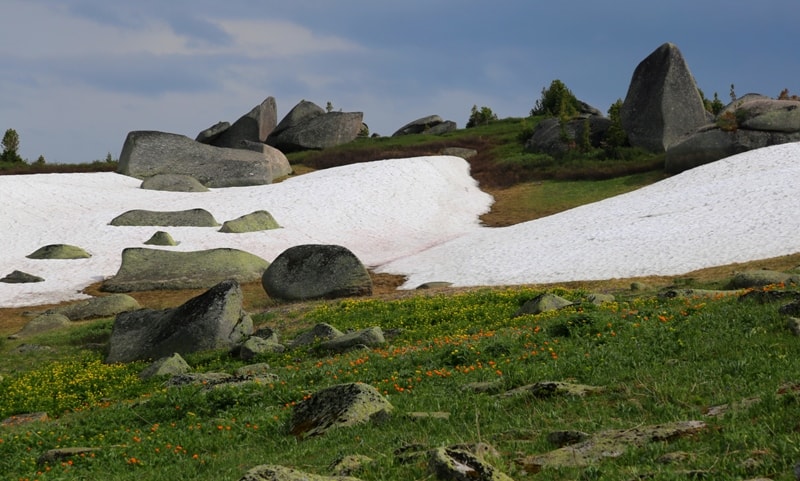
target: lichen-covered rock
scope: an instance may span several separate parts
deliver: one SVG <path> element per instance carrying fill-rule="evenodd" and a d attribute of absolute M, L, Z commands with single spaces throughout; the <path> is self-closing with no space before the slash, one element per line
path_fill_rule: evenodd
<path fill-rule="evenodd" d="M 130 292 L 146 290 L 209 288 L 229 278 L 241 282 L 252 282 L 261 278 L 270 263 L 259 257 L 240 250 L 223 248 L 189 252 L 176 252 L 158 249 L 136 248 L 125 248 L 122 254 L 122 262 L 116 275 L 104 281 L 101 288 L 107 292 Z"/>
<path fill-rule="evenodd" d="M 309 473 L 278 465 L 259 465 L 249 470 L 239 481 L 361 481 L 357 478 L 346 476 L 326 476 Z"/>
<path fill-rule="evenodd" d="M 89 258 L 92 256 L 81 247 L 64 244 L 53 244 L 41 247 L 25 257 L 32 259 L 78 259 Z"/>
<path fill-rule="evenodd" d="M 311 345 L 320 340 L 328 340 L 345 335 L 341 331 L 326 323 L 317 323 L 312 329 L 303 332 L 293 339 L 288 345 L 292 348 L 296 348 Z"/>
<path fill-rule="evenodd" d="M 440 115 L 430 115 L 412 121 L 399 128 L 399 129 L 392 134 L 393 137 L 423 133 L 431 128 L 443 123 L 444 121 Z"/>
<path fill-rule="evenodd" d="M 774 284 L 796 284 L 800 283 L 800 277 L 796 274 L 786 273 L 778 271 L 766 270 L 759 270 L 749 270 L 736 273 L 730 282 L 731 287 L 736 288 L 746 288 L 761 287 Z"/>
<path fill-rule="evenodd" d="M 53 313 L 46 313 L 36 317 L 30 321 L 19 331 L 8 338 L 18 339 L 27 337 L 49 331 L 62 328 L 69 326 L 71 322 L 69 318 L 61 314 Z"/>
<path fill-rule="evenodd" d="M 330 429 L 349 426 L 374 420 L 385 418 L 394 409 L 390 402 L 372 386 L 364 383 L 349 383 L 332 386 L 317 392 L 294 407 L 290 423 L 289 430 L 293 435 L 301 437 L 325 434 Z"/>
<path fill-rule="evenodd" d="M 7 283 L 31 283 L 42 282 L 45 280 L 43 278 L 27 273 L 17 270 L 15 270 L 1 279 L 0 278 L 0 282 Z"/>
<path fill-rule="evenodd" d="M 102 296 L 80 301 L 48 310 L 47 313 L 61 314 L 67 317 L 72 321 L 107 317 L 111 317 L 123 312 L 133 311 L 141 308 L 141 306 L 135 298 L 125 294 L 111 294 L 113 295 Z"/>
<path fill-rule="evenodd" d="M 544 312 L 560 309 L 574 304 L 573 302 L 551 293 L 544 293 L 526 302 L 515 312 L 514 317 L 528 314 L 531 315 L 535 315 Z"/>
<path fill-rule="evenodd" d="M 264 210 L 260 210 L 242 216 L 232 220 L 225 221 L 219 231 L 225 233 L 237 233 L 254 232 L 281 228 L 280 226 L 271 214 Z"/>
<path fill-rule="evenodd" d="M 372 281 L 364 265 L 349 249 L 336 245 L 303 244 L 291 247 L 280 254 L 265 271 L 262 278 L 262 285 L 269 296 L 273 298 L 292 301 L 353 296 L 370 295 L 372 291 Z"/>
<path fill-rule="evenodd" d="M 157 360 L 140 372 L 139 377 L 142 379 L 148 379 L 157 376 L 173 376 L 190 372 L 191 368 L 185 360 L 177 353 L 172 354 L 174 355 L 164 357 Z"/>
<path fill-rule="evenodd" d="M 106 359 L 108 363 L 156 359 L 177 353 L 182 354 L 211 349 L 232 348 L 252 333 L 253 327 L 251 318 L 242 308 L 243 295 L 239 283 L 232 279 L 222 282 L 200 295 L 173 309 L 159 310 L 146 309 L 118 314 L 114 322 L 109 342 L 109 353 Z"/>
<path fill-rule="evenodd" d="M 215 227 L 220 225 L 210 212 L 200 208 L 181 211 L 160 211 L 134 210 L 126 212 L 111 220 L 110 225 L 117 226 L 179 226 L 202 227 Z"/>
<path fill-rule="evenodd" d="M 447 447 L 442 447 L 429 451 L 428 464 L 430 471 L 436 475 L 438 479 L 457 481 L 512 481 L 512 478 L 498 470 L 490 464 L 465 449 L 455 449 Z"/>
<path fill-rule="evenodd" d="M 538 398 L 544 398 L 556 396 L 583 396 L 601 392 L 605 389 L 601 387 L 579 384 L 563 382 L 558 382 L 544 381 L 520 387 L 507 391 L 503 395 L 506 397 L 510 397 L 522 395 L 527 395 Z"/>
<path fill-rule="evenodd" d="M 240 345 L 235 347 L 232 351 L 235 357 L 244 360 L 249 360 L 259 354 L 270 352 L 271 353 L 279 353 L 284 352 L 285 348 L 284 346 L 276 342 L 255 336 L 251 336 Z"/>
<path fill-rule="evenodd" d="M 383 332 L 380 327 L 372 327 L 352 332 L 324 341 L 320 345 L 320 350 L 341 353 L 360 346 L 373 347 L 381 345 L 385 343 Z"/>
<path fill-rule="evenodd" d="M 148 245 L 171 246 L 175 246 L 179 243 L 175 241 L 170 234 L 164 231 L 156 231 L 148 240 L 143 243 Z"/>

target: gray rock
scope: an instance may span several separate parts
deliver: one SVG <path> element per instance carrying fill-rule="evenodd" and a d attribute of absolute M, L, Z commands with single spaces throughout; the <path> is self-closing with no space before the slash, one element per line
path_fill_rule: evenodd
<path fill-rule="evenodd" d="M 274 374 L 271 367 L 266 363 L 257 363 L 244 366 L 238 368 L 234 371 L 234 375 L 238 377 L 257 377 Z"/>
<path fill-rule="evenodd" d="M 259 337 L 255 336 L 251 336 L 240 345 L 233 348 L 232 352 L 235 357 L 247 361 L 259 354 L 266 353 L 280 353 L 285 351 L 285 347 L 277 342 Z"/>
<path fill-rule="evenodd" d="M 123 249 L 121 266 L 115 276 L 104 281 L 101 288 L 107 292 L 131 292 L 143 290 L 178 289 L 208 288 L 224 280 L 231 279 L 241 282 L 249 282 L 258 280 L 270 264 L 263 259 L 250 253 L 234 249 L 222 248 L 190 252 L 176 252 L 158 249 L 136 248 Z"/>
<path fill-rule="evenodd" d="M 262 284 L 267 294 L 273 298 L 287 300 L 304 300 L 322 298 L 334 298 L 351 296 L 370 295 L 372 291 L 372 281 L 365 267 L 357 257 L 347 248 L 336 245 L 323 245 L 307 244 L 292 247 L 284 251 L 271 263 L 262 276 Z"/>
<path fill-rule="evenodd" d="M 192 176 L 206 187 L 215 188 L 238 186 L 248 186 L 270 184 L 272 180 L 272 170 L 269 159 L 262 154 L 248 150 L 221 148 L 200 143 L 182 135 L 153 131 L 132 131 L 127 135 L 119 160 L 117 172 L 141 179 L 160 174 L 179 174 Z"/>
<path fill-rule="evenodd" d="M 456 147 L 448 147 L 441 150 L 441 155 L 455 156 L 468 160 L 478 154 L 478 150 L 466 148 Z"/>
<path fill-rule="evenodd" d="M 383 332 L 380 327 L 374 327 L 356 331 L 339 336 L 323 342 L 319 346 L 321 350 L 334 352 L 338 353 L 345 352 L 360 346 L 373 347 L 381 345 L 385 343 Z"/>
<path fill-rule="evenodd" d="M 433 127 L 445 122 L 439 115 L 428 115 L 430 116 L 423 117 L 410 122 L 399 128 L 396 132 L 392 134 L 393 137 L 405 135 L 416 134 L 422 133 Z"/>
<path fill-rule="evenodd" d="M 384 418 L 394 409 L 390 402 L 372 386 L 364 383 L 349 383 L 334 386 L 321 390 L 294 406 L 289 428 L 290 433 L 298 437 L 305 436 L 321 435 L 331 429 L 350 426 Z"/>
<path fill-rule="evenodd" d="M 258 142 L 264 143 L 277 124 L 277 110 L 275 98 L 271 96 L 265 99 L 262 103 L 253 108 L 250 112 L 241 117 L 228 128 L 223 130 L 217 135 L 210 139 L 207 143 L 218 147 L 231 148 L 240 148 L 241 141 Z"/>
<path fill-rule="evenodd" d="M 524 303 L 513 316 L 515 317 L 528 314 L 535 315 L 544 312 L 560 309 L 574 304 L 573 302 L 556 295 L 548 293 L 544 293 Z"/>
<path fill-rule="evenodd" d="M 142 379 L 148 379 L 157 376 L 174 376 L 187 373 L 191 371 L 191 368 L 185 360 L 177 353 L 175 353 L 170 356 L 163 357 L 154 362 L 140 372 L 139 377 Z"/>
<path fill-rule="evenodd" d="M 307 150 L 320 150 L 351 142 L 357 138 L 361 128 L 364 113 L 358 112 L 330 112 L 306 120 L 301 123 L 270 136 L 267 141 L 271 145 L 284 152 L 289 152 Z"/>
<path fill-rule="evenodd" d="M 109 341 L 109 353 L 106 359 L 107 363 L 152 359 L 156 359 L 177 353 L 182 354 L 211 349 L 230 349 L 252 333 L 253 327 L 252 320 L 242 308 L 243 295 L 239 283 L 231 279 L 220 283 L 204 293 L 173 309 L 159 310 L 145 309 L 119 314 L 115 319 Z"/>
<path fill-rule="evenodd" d="M 0 278 L 0 282 L 7 283 L 30 283 L 43 282 L 44 278 L 27 273 L 17 270 L 15 270 L 1 279 Z"/>
<path fill-rule="evenodd" d="M 601 146 L 601 142 L 605 139 L 608 130 L 611 124 L 610 120 L 604 117 L 593 117 L 574 119 L 564 123 L 563 128 L 560 120 L 556 118 L 548 118 L 539 122 L 525 145 L 525 151 L 536 153 L 544 153 L 556 157 L 563 155 L 575 147 L 578 141 L 583 138 L 583 133 L 588 124 L 589 132 L 589 142 L 592 147 L 597 148 Z"/>
<path fill-rule="evenodd" d="M 453 121 L 448 120 L 442 122 L 423 131 L 424 134 L 429 135 L 439 135 L 457 130 L 457 123 Z"/>
<path fill-rule="evenodd" d="M 215 139 L 217 138 L 228 129 L 229 129 L 231 125 L 229 122 L 221 121 L 208 128 L 204 130 L 199 133 L 195 140 L 198 142 L 206 144 L 212 144 Z"/>
<path fill-rule="evenodd" d="M 8 338 L 13 339 L 20 339 L 45 332 L 63 328 L 72 324 L 69 318 L 62 314 L 52 313 L 45 313 L 36 317 L 30 321 L 19 331 Z"/>
<path fill-rule="evenodd" d="M 286 130 L 296 127 L 307 121 L 319 116 L 326 114 L 326 110 L 310 101 L 302 100 L 298 104 L 294 106 L 278 124 L 267 138 L 266 143 L 273 145 L 270 138 L 281 134 Z"/>
<path fill-rule="evenodd" d="M 439 479 L 457 481 L 514 481 L 510 477 L 474 454 L 466 450 L 447 447 L 440 447 L 429 452 L 428 463 L 428 468 Z"/>
<path fill-rule="evenodd" d="M 591 303 L 597 305 L 601 305 L 605 303 L 612 303 L 616 300 L 614 295 L 610 294 L 595 293 L 591 293 L 587 295 L 586 300 Z"/>
<path fill-rule="evenodd" d="M 175 241 L 170 234 L 164 231 L 156 231 L 148 240 L 143 243 L 148 245 L 171 246 L 175 246 L 179 243 Z"/>
<path fill-rule="evenodd" d="M 141 185 L 140 189 L 161 191 L 182 192 L 208 192 L 209 190 L 196 179 L 190 175 L 172 174 L 158 174 L 151 177 L 145 178 Z"/>
<path fill-rule="evenodd" d="M 670 174 L 676 174 L 695 167 L 709 163 L 740 153 L 773 145 L 800 141 L 800 132 L 755 131 L 742 129 L 734 130 L 722 130 L 713 125 L 707 125 L 667 150 L 665 158 L 665 171 Z"/>
<path fill-rule="evenodd" d="M 280 228 L 280 226 L 271 214 L 264 210 L 259 210 L 232 220 L 224 222 L 219 232 L 228 233 L 240 233 L 262 231 Z"/>
<path fill-rule="evenodd" d="M 361 481 L 357 478 L 346 476 L 326 476 L 309 473 L 278 465 L 259 465 L 249 470 L 239 481 Z"/>
<path fill-rule="evenodd" d="M 800 278 L 795 274 L 791 274 L 777 271 L 767 270 L 749 270 L 736 273 L 730 282 L 730 286 L 737 289 L 757 287 L 761 287 L 773 284 L 796 284 L 800 283 Z"/>
<path fill-rule="evenodd" d="M 311 345 L 320 340 L 328 340 L 345 335 L 343 333 L 334 327 L 326 323 L 318 323 L 311 329 L 300 334 L 289 343 L 290 348 L 297 348 Z"/>
<path fill-rule="evenodd" d="M 250 150 L 261 153 L 268 159 L 270 171 L 273 179 L 278 179 L 290 175 L 293 171 L 288 159 L 281 151 L 271 146 L 261 142 L 242 141 L 235 147 L 241 149 Z"/>
<path fill-rule="evenodd" d="M 738 128 L 748 130 L 771 131 L 788 133 L 793 132 L 800 132 L 800 101 L 794 100 L 781 100 L 766 98 L 756 98 L 748 101 L 736 101 L 727 107 L 733 109 L 738 124 Z"/>
<path fill-rule="evenodd" d="M 632 146 L 639 147 L 656 152 L 663 152 L 703 125 L 707 122 L 706 112 L 694 79 L 680 51 L 674 44 L 665 43 L 643 60 L 635 69 L 627 94 L 620 111 L 621 122 Z"/>
<path fill-rule="evenodd" d="M 76 259 L 89 258 L 92 256 L 81 248 L 76 246 L 61 244 L 54 244 L 41 247 L 25 257 L 32 259 Z"/>
<path fill-rule="evenodd" d="M 125 294 L 111 294 L 113 295 L 102 296 L 80 301 L 48 310 L 46 313 L 51 314 L 60 314 L 66 316 L 69 320 L 74 321 L 107 317 L 111 317 L 123 312 L 133 311 L 142 308 L 137 300 L 130 296 Z"/>
<path fill-rule="evenodd" d="M 111 220 L 110 225 L 117 226 L 181 226 L 204 227 L 212 227 L 219 226 L 219 224 L 210 212 L 200 208 L 181 211 L 162 211 L 132 210 L 124 213 Z"/>

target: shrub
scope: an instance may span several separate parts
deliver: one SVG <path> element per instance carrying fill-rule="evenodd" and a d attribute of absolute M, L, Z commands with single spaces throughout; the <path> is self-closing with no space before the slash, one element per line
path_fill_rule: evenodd
<path fill-rule="evenodd" d="M 13 129 L 7 129 L 0 143 L 4 149 L 0 155 L 0 162 L 19 163 L 24 163 L 24 160 L 19 156 L 18 151 L 20 142 L 18 133 Z"/>
<path fill-rule="evenodd" d="M 486 125 L 493 121 L 498 119 L 497 115 L 493 113 L 489 107 L 482 106 L 479 110 L 476 105 L 473 105 L 469 119 L 466 125 L 466 128 L 470 128 L 475 127 L 481 125 Z"/>
<path fill-rule="evenodd" d="M 577 99 L 574 94 L 570 91 L 562 81 L 557 79 L 552 81 L 549 87 L 542 90 L 541 97 L 535 104 L 533 108 L 530 112 L 530 116 L 539 115 L 543 115 L 551 117 L 558 117 L 563 120 L 567 120 L 577 116 L 579 109 L 579 104 Z"/>
<path fill-rule="evenodd" d="M 607 156 L 611 158 L 620 158 L 620 149 L 629 145 L 627 134 L 623 128 L 620 113 L 623 102 L 620 98 L 609 107 L 608 113 L 608 117 L 611 123 L 604 139 L 603 147 Z"/>

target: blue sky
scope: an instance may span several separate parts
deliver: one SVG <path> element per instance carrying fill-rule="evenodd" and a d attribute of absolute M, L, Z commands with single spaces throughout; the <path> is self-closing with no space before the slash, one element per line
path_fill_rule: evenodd
<path fill-rule="evenodd" d="M 572 1 L 500 0 L 439 0 L 388 2 L 357 0 L 228 0 L 1 0 L 0 31 L 0 132 L 13 127 L 21 137 L 20 155 L 32 161 L 42 154 L 49 163 L 89 162 L 112 154 L 116 159 L 129 130 L 160 130 L 195 137 L 198 132 L 222 120 L 232 122 L 270 95 L 276 98 L 279 119 L 301 100 L 309 100 L 323 107 L 330 101 L 337 110 L 362 112 L 371 132 L 388 135 L 412 120 L 435 113 L 464 127 L 473 105 L 490 107 L 499 117 L 524 117 L 553 79 L 561 79 L 579 98 L 605 112 L 614 101 L 625 96 L 635 66 L 665 41 L 677 44 L 704 94 L 728 100 L 731 83 L 739 96 L 752 91 L 776 97 L 783 88 L 800 94 L 799 13 L 795 0 L 729 1 L 706 0 L 649 2 L 640 0 Z"/>

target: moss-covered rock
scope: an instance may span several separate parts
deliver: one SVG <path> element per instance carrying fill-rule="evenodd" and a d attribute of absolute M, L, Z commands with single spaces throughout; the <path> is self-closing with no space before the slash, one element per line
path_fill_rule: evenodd
<path fill-rule="evenodd" d="M 219 231 L 223 233 L 237 233 L 254 232 L 281 228 L 270 212 L 263 210 L 259 210 L 232 220 L 225 221 Z"/>
<path fill-rule="evenodd" d="M 215 227 L 220 225 L 210 212 L 200 208 L 181 211 L 162 211 L 134 210 L 126 212 L 111 220 L 110 225 L 117 226 L 180 226 L 203 227 Z"/>
<path fill-rule="evenodd" d="M 76 259 L 89 258 L 92 256 L 81 247 L 64 244 L 53 244 L 51 245 L 44 246 L 25 257 L 32 259 Z"/>
<path fill-rule="evenodd" d="M 372 386 L 364 383 L 349 383 L 332 386 L 317 392 L 294 407 L 290 423 L 289 430 L 294 436 L 303 437 L 324 434 L 328 429 L 350 426 L 387 416 L 393 409 L 389 401 Z"/>

